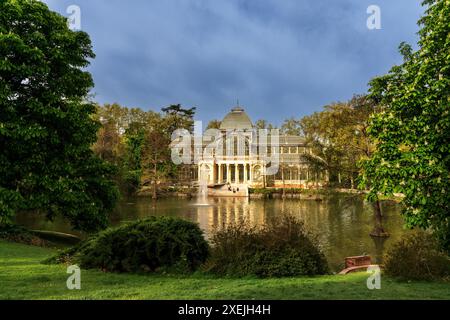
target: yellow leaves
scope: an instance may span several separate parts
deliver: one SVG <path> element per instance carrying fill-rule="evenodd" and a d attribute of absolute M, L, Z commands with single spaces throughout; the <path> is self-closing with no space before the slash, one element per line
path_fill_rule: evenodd
<path fill-rule="evenodd" d="M 411 151 L 411 147 L 410 146 L 405 144 L 401 144 L 398 148 L 400 152 L 407 152 Z"/>

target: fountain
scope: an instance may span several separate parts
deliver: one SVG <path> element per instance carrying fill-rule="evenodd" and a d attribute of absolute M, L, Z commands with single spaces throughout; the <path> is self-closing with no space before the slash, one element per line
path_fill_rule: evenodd
<path fill-rule="evenodd" d="M 199 183 L 197 197 L 197 202 L 193 205 L 198 206 L 210 206 L 210 205 L 207 199 L 208 197 L 208 171 L 204 169 L 202 169 L 201 171 L 200 169 Z"/>

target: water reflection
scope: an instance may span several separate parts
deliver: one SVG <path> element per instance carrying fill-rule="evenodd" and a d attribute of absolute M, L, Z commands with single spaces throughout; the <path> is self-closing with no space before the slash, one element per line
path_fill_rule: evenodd
<path fill-rule="evenodd" d="M 392 203 L 383 203 L 384 225 L 392 237 L 385 239 L 372 239 L 369 234 L 373 227 L 373 218 L 372 207 L 364 202 L 362 198 L 353 196 L 329 197 L 322 201 L 290 199 L 250 200 L 246 198 L 218 198 L 208 199 L 211 205 L 206 207 L 194 206 L 195 200 L 179 199 L 163 199 L 155 202 L 148 198 L 143 197 L 126 199 L 120 203 L 111 218 L 112 226 L 129 221 L 154 215 L 159 216 L 163 215 L 182 217 L 191 221 L 197 222 L 209 238 L 215 228 L 244 219 L 252 223 L 260 225 L 272 217 L 285 213 L 293 215 L 303 220 L 308 228 L 318 235 L 318 239 L 328 259 L 333 270 L 338 271 L 343 265 L 343 257 L 354 255 L 368 254 L 372 256 L 374 262 L 380 263 L 384 251 L 405 232 L 398 204 Z M 61 220 L 57 220 L 52 223 L 46 222 L 42 217 L 18 215 L 17 221 L 31 228 L 73 233 L 68 224 Z"/>

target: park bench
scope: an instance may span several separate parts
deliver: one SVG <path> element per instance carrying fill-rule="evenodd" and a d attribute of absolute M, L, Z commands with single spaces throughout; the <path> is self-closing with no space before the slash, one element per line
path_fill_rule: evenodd
<path fill-rule="evenodd" d="M 338 274 L 345 274 L 356 271 L 367 269 L 368 266 L 372 265 L 371 258 L 370 256 L 364 255 L 362 256 L 356 256 L 346 257 L 345 260 L 345 269 L 344 269 Z"/>

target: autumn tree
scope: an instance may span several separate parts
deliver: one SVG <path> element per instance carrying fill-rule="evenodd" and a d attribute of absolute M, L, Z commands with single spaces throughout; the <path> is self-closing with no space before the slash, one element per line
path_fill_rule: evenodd
<path fill-rule="evenodd" d="M 216 119 L 209 121 L 208 126 L 207 124 L 206 130 L 209 129 L 219 129 L 221 124 L 221 121 Z"/>
<path fill-rule="evenodd" d="M 151 182 L 152 188 L 152 197 L 156 199 L 158 194 L 158 186 L 160 182 L 174 180 L 178 177 L 180 166 L 175 165 L 171 160 L 171 155 L 170 146 L 172 133 L 178 129 L 185 129 L 191 132 L 193 131 L 195 108 L 185 108 L 178 104 L 163 108 L 161 113 L 153 113 L 147 120 L 145 127 L 142 154 L 144 184 Z"/>
<path fill-rule="evenodd" d="M 302 129 L 300 123 L 300 121 L 294 118 L 289 118 L 284 121 L 280 129 L 280 133 L 283 134 L 288 135 L 301 136 L 302 134 Z"/>
<path fill-rule="evenodd" d="M 299 123 L 302 132 L 313 151 L 312 155 L 305 155 L 305 159 L 317 170 L 327 170 L 330 175 L 330 180 L 337 182 L 337 186 L 343 186 L 354 188 L 356 184 L 355 181 L 359 172 L 358 162 L 364 157 L 369 156 L 373 148 L 373 144 L 368 137 L 367 129 L 370 115 L 376 111 L 376 107 L 372 100 L 368 99 L 365 95 L 355 95 L 352 99 L 346 102 L 340 102 L 331 104 L 324 107 L 324 110 L 302 118 Z"/>
<path fill-rule="evenodd" d="M 260 119 L 255 122 L 255 128 L 258 129 L 265 129 L 269 130 L 274 129 L 276 128 L 266 120 Z"/>

